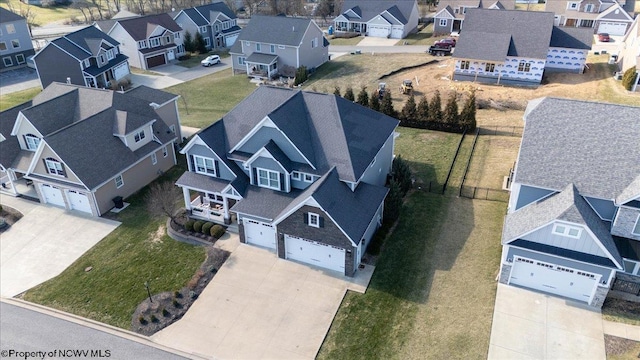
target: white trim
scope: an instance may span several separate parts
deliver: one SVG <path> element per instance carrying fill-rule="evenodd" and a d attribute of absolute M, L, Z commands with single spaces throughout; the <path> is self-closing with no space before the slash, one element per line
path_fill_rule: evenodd
<path fill-rule="evenodd" d="M 51 177 L 48 173 L 44 174 L 34 173 L 33 171 L 35 168 L 37 163 L 41 158 L 45 144 L 48 148 L 65 167 L 67 169 L 64 171 L 69 171 L 69 173 L 73 174 L 76 179 L 81 182 L 70 181 L 68 175 L 65 179 L 66 182 L 73 184 L 79 184 L 83 186 L 86 190 L 90 190 L 64 161 L 45 141 L 46 140 L 42 139 L 36 152 L 33 156 L 32 160 L 24 176 L 28 176 L 32 174 L 46 178 L 54 180 L 60 181 L 60 177 Z"/>
<path fill-rule="evenodd" d="M 119 189 L 123 187 L 124 185 L 124 181 L 122 173 L 119 174 L 114 177 L 114 182 L 117 189 Z M 117 184 L 120 182 L 120 185 Z M 117 180 L 120 179 L 120 181 Z"/>
<path fill-rule="evenodd" d="M 219 160 L 219 164 L 223 164 L 236 178 L 237 174 L 231 170 L 218 154 L 214 151 L 200 138 L 198 134 L 196 134 L 185 146 L 181 151 L 180 149 L 180 153 L 184 155 L 188 155 L 188 151 L 194 146 L 192 145 L 199 145 L 204 146 L 208 149 L 216 156 L 217 160 Z M 189 165 L 189 161 L 187 161 L 188 163 Z"/>
<path fill-rule="evenodd" d="M 196 173 L 204 175 L 217 177 L 218 175 L 215 170 L 215 164 L 216 160 L 215 159 L 199 155 L 190 155 L 193 156 L 194 167 L 195 168 L 191 170 Z M 202 164 L 204 168 L 204 171 L 198 170 L 197 158 L 198 159 L 202 159 Z M 212 168 L 213 172 L 210 173 L 207 164 L 207 160 L 211 161 Z"/>
<path fill-rule="evenodd" d="M 582 234 L 582 228 L 581 228 L 563 223 L 554 223 L 554 225 L 552 229 L 552 233 L 560 236 L 567 237 L 575 239 L 580 239 L 580 238 Z M 577 231 L 577 234 L 571 234 L 572 231 Z"/>
<path fill-rule="evenodd" d="M 319 228 L 320 228 L 320 215 L 316 213 L 308 212 L 307 215 L 307 225 L 312 227 Z M 315 225 L 313 222 L 312 224 L 312 219 L 315 219 Z"/>
<path fill-rule="evenodd" d="M 281 184 L 280 177 L 281 173 L 276 171 L 258 167 L 255 167 L 256 173 L 256 184 L 253 184 L 259 187 L 271 189 L 281 191 L 284 186 Z M 266 176 L 267 184 L 261 184 L 260 180 L 261 178 L 260 172 L 262 171 L 266 172 Z M 272 183 L 271 174 L 277 174 L 277 179 L 276 179 L 278 186 L 276 187 L 270 184 Z"/>
<path fill-rule="evenodd" d="M 280 166 L 284 173 L 288 175 L 289 173 L 283 165 L 264 147 L 262 147 L 248 159 L 246 160 L 244 164 L 245 168 L 247 168 L 251 166 L 251 165 L 257 158 L 262 157 L 268 158 L 272 160 L 278 164 Z M 265 152 L 267 156 L 263 155 Z"/>
<path fill-rule="evenodd" d="M 439 15 L 444 12 L 449 15 L 448 16 L 446 19 L 453 19 L 455 18 L 454 15 L 449 12 L 446 7 L 445 7 L 434 15 L 434 19 L 437 19 L 441 17 L 443 17 Z"/>
<path fill-rule="evenodd" d="M 156 165 L 158 161 L 157 159 L 157 155 L 154 151 L 151 155 L 151 157 L 152 165 Z"/>
<path fill-rule="evenodd" d="M 573 259 L 563 257 L 539 251 L 521 247 L 511 245 L 507 245 L 508 247 L 512 247 L 515 249 L 531 252 L 536 254 L 548 256 L 556 259 L 560 259 L 590 266 L 597 267 L 611 271 L 611 273 L 615 273 L 616 269 L 600 265 Z M 505 263 L 512 264 L 507 261 L 508 253 L 508 248 L 505 252 Z M 513 254 L 514 257 L 519 256 L 517 257 L 522 257 L 521 255 L 517 255 Z M 622 267 L 619 269 L 623 269 Z M 545 262 L 547 261 L 542 261 Z"/>
<path fill-rule="evenodd" d="M 638 214 L 638 217 L 634 226 L 631 231 L 631 234 L 636 235 L 640 235 L 640 214 Z M 636 228 L 638 228 L 638 233 L 634 232 Z"/>

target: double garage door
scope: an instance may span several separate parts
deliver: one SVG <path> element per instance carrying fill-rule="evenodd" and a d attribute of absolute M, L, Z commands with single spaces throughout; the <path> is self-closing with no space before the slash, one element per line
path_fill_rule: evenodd
<path fill-rule="evenodd" d="M 374 37 L 381 37 L 386 38 L 389 34 L 390 36 L 390 29 L 388 26 L 384 26 L 370 25 L 372 26 L 368 26 L 368 35 Z"/>
<path fill-rule="evenodd" d="M 147 68 L 147 69 L 161 65 L 166 64 L 165 54 L 159 54 L 161 55 L 157 55 L 146 58 Z"/>
<path fill-rule="evenodd" d="M 60 207 L 67 208 L 67 204 L 68 202 L 70 210 L 75 210 L 91 214 L 92 212 L 90 202 L 88 196 L 84 193 L 73 190 L 66 191 L 67 198 L 67 202 L 65 202 L 64 193 L 60 188 L 46 184 L 42 184 L 41 189 L 42 195 L 46 203 Z"/>
<path fill-rule="evenodd" d="M 569 298 L 588 303 L 590 303 L 602 275 L 586 272 L 576 269 L 543 262 L 531 259 L 515 256 L 509 280 L 509 283 Z"/>
<path fill-rule="evenodd" d="M 609 22 L 601 22 L 598 28 L 598 33 L 607 33 L 611 35 L 617 35 L 621 36 L 624 35 L 627 27 L 627 23 Z"/>
<path fill-rule="evenodd" d="M 289 235 L 285 235 L 285 240 L 286 258 L 289 259 L 340 272 L 344 275 L 345 269 L 345 249 L 293 236 Z"/>

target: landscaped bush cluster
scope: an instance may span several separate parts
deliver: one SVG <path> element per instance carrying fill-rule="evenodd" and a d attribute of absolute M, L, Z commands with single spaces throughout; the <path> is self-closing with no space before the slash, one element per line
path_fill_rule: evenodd
<path fill-rule="evenodd" d="M 627 91 L 631 91 L 634 85 L 636 78 L 637 75 L 635 67 L 631 67 L 626 71 L 625 72 L 622 79 L 622 83 L 624 87 Z"/>
<path fill-rule="evenodd" d="M 331 38 L 352 38 L 360 36 L 360 34 L 356 32 L 341 32 L 343 31 L 334 33 L 333 37 Z"/>
<path fill-rule="evenodd" d="M 219 239 L 227 231 L 223 226 L 207 221 L 188 219 L 183 226 L 185 231 L 200 233 L 210 236 L 214 237 L 215 239 Z"/>
<path fill-rule="evenodd" d="M 294 81 L 294 86 L 298 86 L 300 84 L 304 83 L 308 78 L 309 73 L 306 67 L 305 66 L 301 66 L 296 69 L 296 71 Z"/>

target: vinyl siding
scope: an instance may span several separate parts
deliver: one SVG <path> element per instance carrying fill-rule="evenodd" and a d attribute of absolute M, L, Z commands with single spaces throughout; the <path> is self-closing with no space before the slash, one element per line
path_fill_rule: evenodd
<path fill-rule="evenodd" d="M 300 66 L 305 66 L 309 69 L 316 68 L 328 61 L 328 47 L 323 47 L 323 32 L 312 22 L 311 22 L 302 40 L 299 50 L 300 62 Z M 313 38 L 317 38 L 317 45 L 314 49 L 310 46 Z"/>
<path fill-rule="evenodd" d="M 519 238 L 534 242 L 571 250 L 602 257 L 608 257 L 582 225 L 575 224 L 569 225 L 582 229 L 580 239 L 576 239 L 564 236 L 553 234 L 552 230 L 554 226 L 553 223 Z"/>
<path fill-rule="evenodd" d="M 0 71 L 10 69 L 21 67 L 26 65 L 26 57 L 34 54 L 33 47 L 29 31 L 25 20 L 19 20 L 17 21 L 9 22 L 0 24 L 2 31 L 2 35 L 0 35 L 0 41 L 5 42 L 7 47 L 5 51 L 0 51 Z M 19 54 L 21 53 L 25 55 L 25 63 L 18 65 L 14 54 Z M 4 62 L 1 58 L 5 57 L 11 57 L 13 65 L 9 67 L 5 67 Z M 15 29 L 15 33 L 9 34 L 5 26 L 9 24 L 13 24 Z M 13 40 L 18 40 L 20 45 L 18 48 L 13 48 L 11 42 Z"/>
<path fill-rule="evenodd" d="M 275 171 L 282 173 L 285 171 L 274 159 L 272 159 L 264 157 L 257 157 L 250 165 L 250 166 L 256 168 L 260 168 Z"/>
<path fill-rule="evenodd" d="M 219 173 L 217 177 L 223 179 L 231 181 L 235 179 L 234 175 L 226 166 L 217 155 L 208 148 L 202 145 L 195 144 L 188 150 L 188 155 L 197 155 L 209 158 L 215 159 L 219 163 L 218 165 Z"/>
<path fill-rule="evenodd" d="M 137 46 L 137 42 L 117 23 L 112 30 L 108 34 L 113 38 L 120 43 L 120 52 L 130 58 L 128 60 L 131 67 L 144 68 L 141 59 L 141 55 L 138 51 Z"/>
<path fill-rule="evenodd" d="M 65 83 L 68 77 L 72 83 L 78 85 L 85 86 L 84 76 L 83 75 L 80 62 L 63 51 L 53 44 L 48 44 L 38 55 L 35 59 L 36 64 L 40 78 L 41 86 L 44 88 L 55 81 Z"/>
<path fill-rule="evenodd" d="M 394 134 L 392 133 L 386 141 L 376 156 L 376 159 L 374 164 L 366 169 L 361 179 L 362 182 L 382 186 L 386 185 L 387 176 L 390 171 L 393 157 L 393 138 Z"/>
<path fill-rule="evenodd" d="M 39 175 L 46 176 L 56 180 L 72 182 L 78 184 L 82 184 L 80 180 L 72 173 L 70 168 L 64 163 L 63 159 L 59 158 L 50 148 L 47 144 L 45 146 L 39 158 L 36 160 L 34 169 L 33 169 L 32 173 Z M 60 161 L 63 165 L 66 176 L 50 175 L 45 167 L 44 159 L 48 158 L 52 158 Z"/>
<path fill-rule="evenodd" d="M 176 132 L 179 143 L 182 139 L 181 127 L 180 125 L 179 114 L 177 108 L 177 100 L 172 101 L 164 105 L 155 109 L 155 110 L 163 121 L 168 127 L 175 126 Z"/>

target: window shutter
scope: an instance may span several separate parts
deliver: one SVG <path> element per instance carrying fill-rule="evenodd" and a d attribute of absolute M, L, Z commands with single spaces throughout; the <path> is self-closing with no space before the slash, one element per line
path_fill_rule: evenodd
<path fill-rule="evenodd" d="M 45 169 L 46 173 L 50 173 L 49 168 L 46 162 L 46 159 L 42 159 Z"/>
<path fill-rule="evenodd" d="M 280 181 L 280 189 L 281 191 L 285 191 L 285 178 L 283 173 L 279 173 Z"/>
<path fill-rule="evenodd" d="M 195 172 L 196 171 L 194 158 L 193 155 L 189 155 L 189 159 L 190 167 L 191 171 Z"/>
<path fill-rule="evenodd" d="M 60 164 L 60 165 L 62 169 L 62 176 L 66 176 L 65 177 L 67 176 L 66 171 L 65 165 L 61 163 Z"/>
<path fill-rule="evenodd" d="M 303 213 L 303 218 L 304 224 L 308 224 L 308 213 Z"/>
<path fill-rule="evenodd" d="M 324 227 L 324 217 L 321 217 L 320 215 L 319 220 L 319 227 L 322 228 Z"/>
<path fill-rule="evenodd" d="M 24 144 L 26 149 L 28 149 L 27 139 L 25 135 L 21 136 L 23 137 Z"/>
<path fill-rule="evenodd" d="M 220 177 L 219 168 L 219 162 L 216 160 L 214 160 L 214 164 L 215 174 L 216 177 Z"/>
<path fill-rule="evenodd" d="M 257 185 L 258 184 L 257 177 L 257 170 L 256 168 L 252 168 L 253 185 Z"/>

